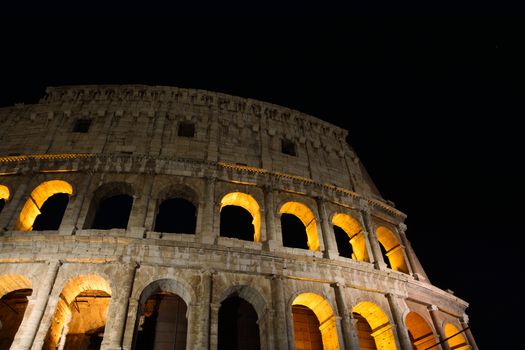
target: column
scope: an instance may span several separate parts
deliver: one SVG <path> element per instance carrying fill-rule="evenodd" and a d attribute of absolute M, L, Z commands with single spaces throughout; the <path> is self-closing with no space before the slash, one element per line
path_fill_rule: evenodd
<path fill-rule="evenodd" d="M 203 213 L 203 223 L 201 232 L 200 237 L 200 242 L 207 244 L 214 244 L 217 233 L 214 229 L 215 203 L 214 192 L 215 194 L 215 178 L 211 177 L 206 178 L 205 203 Z"/>
<path fill-rule="evenodd" d="M 139 309 L 139 300 L 135 298 L 131 297 L 128 301 L 127 317 L 124 334 L 123 340 L 123 344 L 122 349 L 131 349 L 134 335 L 135 337 L 135 331 L 136 319 L 138 315 Z"/>
<path fill-rule="evenodd" d="M 273 275 L 270 277 L 271 283 L 271 288 L 272 300 L 273 308 L 275 312 L 274 325 L 274 329 L 273 331 L 275 335 L 275 349 L 280 350 L 285 350 L 289 348 L 288 344 L 288 340 L 286 318 L 286 305 L 284 296 L 283 281 L 283 277 L 278 275 Z"/>
<path fill-rule="evenodd" d="M 202 327 L 202 341 L 201 341 L 203 349 L 210 349 L 210 341 L 211 337 L 210 333 L 211 327 L 211 304 L 213 288 L 213 276 L 216 271 L 210 270 L 206 270 L 201 273 L 201 278 L 202 292 L 201 297 L 202 302 L 200 303 L 201 313 L 202 317 L 200 326 Z"/>
<path fill-rule="evenodd" d="M 399 297 L 391 293 L 387 293 L 386 295 L 396 326 L 397 333 L 402 350 L 412 350 L 413 348 L 403 317 L 403 312 L 399 304 Z"/>
<path fill-rule="evenodd" d="M 132 208 L 130 214 L 127 231 L 130 232 L 131 236 L 138 238 L 142 238 L 146 230 L 145 225 L 146 218 L 147 212 L 147 208 L 149 200 L 150 200 L 154 177 L 150 175 L 145 177 L 145 180 L 143 186 L 142 191 L 136 195 L 132 196 L 134 197 Z"/>
<path fill-rule="evenodd" d="M 411 253 L 408 240 L 405 233 L 406 229 L 407 228 L 405 224 L 402 223 L 398 225 L 398 232 L 401 240 L 400 244 L 402 249 L 403 249 L 403 255 L 407 265 L 408 270 L 411 275 L 414 275 L 414 268 L 415 266 L 413 256 Z"/>
<path fill-rule="evenodd" d="M 355 326 L 357 322 L 348 311 L 344 296 L 344 292 L 345 286 L 340 283 L 333 283 L 331 285 L 334 290 L 336 298 L 337 307 L 338 311 L 342 318 L 341 323 L 343 331 L 343 335 L 344 345 L 346 349 L 355 350 L 359 350 L 359 341 L 357 333 Z"/>
<path fill-rule="evenodd" d="M 25 202 L 25 198 L 27 194 L 27 183 L 22 183 L 17 186 L 16 191 L 12 195 L 10 200 L 6 201 L 4 209 L 2 211 L 2 215 L 0 215 L 0 229 L 7 230 L 14 230 L 18 220 L 18 216 Z"/>
<path fill-rule="evenodd" d="M 59 234 L 64 235 L 69 235 L 74 234 L 78 227 L 77 222 L 80 212 L 81 208 L 83 204 L 87 193 L 91 184 L 91 180 L 92 176 L 88 173 L 83 177 L 82 181 L 78 184 L 78 188 L 73 188 L 73 195 L 71 196 L 59 228 Z"/>
<path fill-rule="evenodd" d="M 471 350 L 478 350 L 477 344 L 476 343 L 469 326 L 468 323 L 469 319 L 467 315 L 463 313 L 463 317 L 460 319 L 460 323 L 462 327 L 462 329 L 465 329 L 464 333 L 471 348 Z"/>
<path fill-rule="evenodd" d="M 267 234 L 266 236 L 267 240 L 265 243 L 265 248 L 271 251 L 273 251 L 275 247 L 279 247 L 282 246 L 282 236 L 281 232 L 277 232 L 275 221 L 276 216 L 274 204 L 274 197 L 273 188 L 271 184 L 265 184 L 263 187 L 264 194 L 264 198 L 266 227 Z"/>
<path fill-rule="evenodd" d="M 380 246 L 378 245 L 380 244 L 375 233 L 373 229 L 374 229 L 373 223 L 370 212 L 370 208 L 368 206 L 364 206 L 362 213 L 366 231 L 366 235 L 368 239 L 372 253 L 373 260 L 374 266 L 378 269 L 382 270 L 386 270 L 387 266 L 384 261 Z"/>
<path fill-rule="evenodd" d="M 102 349 L 118 350 L 122 349 L 122 344 L 126 322 L 126 318 L 128 307 L 128 302 L 131 296 L 136 272 L 138 265 L 137 263 L 131 263 L 125 267 L 124 271 L 118 271 L 122 274 L 117 276 L 117 286 L 116 293 L 113 293 L 106 320 L 105 335 L 102 344 Z"/>
<path fill-rule="evenodd" d="M 434 327 L 438 334 L 437 338 L 439 343 L 445 339 L 446 339 L 445 333 L 438 316 L 439 310 L 437 306 L 435 305 L 431 305 L 427 308 L 430 314 Z M 447 341 L 444 342 L 439 345 L 435 349 L 450 350 L 449 346 Z"/>
<path fill-rule="evenodd" d="M 210 330 L 209 335 L 210 333 L 209 342 L 209 349 L 212 350 L 217 350 L 218 346 L 218 317 L 219 311 L 221 304 L 217 303 L 211 303 L 209 304 L 210 308 Z"/>
<path fill-rule="evenodd" d="M 61 261 L 57 260 L 56 261 L 50 262 L 45 275 L 39 282 L 38 294 L 30 297 L 24 318 L 12 344 L 12 349 L 30 349 L 34 341 L 47 305 L 49 296 L 55 283 L 58 272 L 62 263 Z"/>
<path fill-rule="evenodd" d="M 319 197 L 317 197 L 316 200 L 318 207 L 320 219 L 322 235 L 325 249 L 323 253 L 324 257 L 327 258 L 332 259 L 339 256 L 332 225 L 330 223 L 328 216 L 326 212 L 326 208 L 323 200 Z"/>

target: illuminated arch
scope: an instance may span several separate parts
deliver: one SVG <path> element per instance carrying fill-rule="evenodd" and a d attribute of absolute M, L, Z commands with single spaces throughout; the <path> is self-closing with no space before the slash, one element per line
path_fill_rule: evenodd
<path fill-rule="evenodd" d="M 310 309 L 316 316 L 320 324 L 319 329 L 321 333 L 323 346 L 323 350 L 333 350 L 340 349 L 337 331 L 335 317 L 331 306 L 327 300 L 319 294 L 308 292 L 299 294 L 293 301 L 291 305 L 301 305 Z"/>
<path fill-rule="evenodd" d="M 360 261 L 369 261 L 368 253 L 366 247 L 366 238 L 363 232 L 363 228 L 361 226 L 358 221 L 349 215 L 340 213 L 336 213 L 332 219 L 332 224 L 337 226 L 344 230 L 349 237 L 349 241 L 352 246 L 353 256 L 354 259 Z"/>
<path fill-rule="evenodd" d="M 32 294 L 31 281 L 24 276 L 20 275 L 0 275 L 0 349 L 8 349 L 10 348 L 23 320 L 28 304 L 28 297 Z"/>
<path fill-rule="evenodd" d="M 304 204 L 297 202 L 287 202 L 281 206 L 280 210 L 280 214 L 290 214 L 295 216 L 301 220 L 306 229 L 306 233 L 308 238 L 308 242 L 307 243 L 310 250 L 316 251 L 320 251 L 320 244 L 317 229 L 317 221 L 312 211 Z"/>
<path fill-rule="evenodd" d="M 403 249 L 400 244 L 394 233 L 389 229 L 383 226 L 381 226 L 376 229 L 377 238 L 381 245 L 385 248 L 388 259 L 393 270 L 404 272 L 404 273 L 408 273 L 408 267 L 405 260 L 404 255 Z"/>
<path fill-rule="evenodd" d="M 8 187 L 4 185 L 0 185 L 0 199 L 9 200 L 10 196 L 10 192 Z"/>
<path fill-rule="evenodd" d="M 32 284 L 30 280 L 26 277 L 22 275 L 0 275 L 0 298 L 9 293 L 16 290 L 25 289 L 32 289 Z"/>
<path fill-rule="evenodd" d="M 415 312 L 409 312 L 405 319 L 405 323 L 410 335 L 410 339 L 415 350 L 423 350 L 437 343 L 436 337 L 435 337 L 432 329 L 424 318 Z"/>
<path fill-rule="evenodd" d="M 223 207 L 230 205 L 238 206 L 243 208 L 247 210 L 251 215 L 253 219 L 252 223 L 254 227 L 254 242 L 260 242 L 261 240 L 260 232 L 261 220 L 260 208 L 256 200 L 251 196 L 247 194 L 239 192 L 233 192 L 225 195 L 221 200 L 221 204 L 220 209 L 222 210 Z"/>
<path fill-rule="evenodd" d="M 453 325 L 449 323 L 444 325 L 445 338 L 452 337 L 447 342 L 450 349 L 457 350 L 467 350 L 471 348 L 467 343 L 465 338 L 462 333 L 460 333 L 459 329 Z"/>
<path fill-rule="evenodd" d="M 366 301 L 363 301 L 356 305 L 352 310 L 352 312 L 359 314 L 368 322 L 372 330 L 371 336 L 373 337 L 378 350 L 397 350 L 394 334 L 393 327 L 384 311 L 379 306 L 374 303 Z"/>
<path fill-rule="evenodd" d="M 16 226 L 16 230 L 25 231 L 31 231 L 34 222 L 37 216 L 41 213 L 40 209 L 46 200 L 54 194 L 63 193 L 70 195 L 73 195 L 73 186 L 66 182 L 61 180 L 50 180 L 42 183 L 33 190 L 23 207 L 19 216 L 18 222 Z"/>
<path fill-rule="evenodd" d="M 59 342 L 66 340 L 60 338 L 67 336 L 68 331 L 64 331 L 64 326 L 68 325 L 71 320 L 72 315 L 71 308 L 77 296 L 84 292 L 94 291 L 104 295 L 111 296 L 112 292 L 109 284 L 106 279 L 98 275 L 83 275 L 71 278 L 63 288 L 56 306 L 52 321 L 47 333 L 43 348 L 47 350 L 55 349 Z M 105 314 L 100 316 L 104 318 L 108 315 Z M 85 324 L 89 324 L 87 320 Z"/>

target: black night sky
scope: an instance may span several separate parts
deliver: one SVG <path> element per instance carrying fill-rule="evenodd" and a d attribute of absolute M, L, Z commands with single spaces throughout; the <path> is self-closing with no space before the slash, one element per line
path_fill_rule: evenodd
<path fill-rule="evenodd" d="M 137 83 L 197 88 L 257 99 L 296 109 L 350 130 L 347 142 L 353 146 L 384 197 L 395 202 L 397 208 L 407 214 L 407 235 L 434 285 L 450 290 L 470 303 L 471 327 L 481 349 L 514 349 L 522 325 L 510 315 L 523 309 L 523 293 L 517 283 L 524 282 L 519 247 L 523 232 L 524 186 L 522 126 L 525 84 L 524 20 L 516 18 L 360 17 L 356 18 L 280 17 L 160 17 L 155 19 L 138 17 L 47 17 L 3 18 L 1 25 L 0 106 L 36 102 L 48 85 Z"/>

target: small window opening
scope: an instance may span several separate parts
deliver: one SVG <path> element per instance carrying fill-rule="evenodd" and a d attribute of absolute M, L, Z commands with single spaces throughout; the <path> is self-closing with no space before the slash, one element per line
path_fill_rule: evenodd
<path fill-rule="evenodd" d="M 74 125 L 73 132 L 78 133 L 87 133 L 89 130 L 92 120 L 93 119 L 84 118 L 82 119 L 78 119 L 76 120 Z"/>
<path fill-rule="evenodd" d="M 353 258 L 353 251 L 351 243 L 350 245 L 350 240 L 346 232 L 341 228 L 335 225 L 333 225 L 334 235 L 335 233 L 336 242 L 338 250 L 340 256 L 347 258 Z"/>
<path fill-rule="evenodd" d="M 48 198 L 43 204 L 40 210 L 41 213 L 37 216 L 33 224 L 33 231 L 52 230 L 58 230 L 60 225 L 69 200 L 69 195 L 65 193 L 56 193 Z"/>
<path fill-rule="evenodd" d="M 178 233 L 195 234 L 196 220 L 196 209 L 193 203 L 181 198 L 172 198 L 164 201 L 160 204 L 158 213 L 156 218 L 155 227 L 155 232 Z"/>
<path fill-rule="evenodd" d="M 281 148 L 281 152 L 292 156 L 297 156 L 296 146 L 294 142 L 291 141 L 286 139 L 282 139 Z"/>
<path fill-rule="evenodd" d="M 133 198 L 131 196 L 123 194 L 125 195 L 117 195 L 106 198 L 101 201 L 97 210 L 92 228 L 104 230 L 115 228 L 121 228 L 126 229 L 128 222 L 133 202 Z"/>
<path fill-rule="evenodd" d="M 193 138 L 195 133 L 195 127 L 194 123 L 187 122 L 183 122 L 179 124 L 178 132 L 178 136 Z"/>
<path fill-rule="evenodd" d="M 232 205 L 228 205 L 221 208 L 220 221 L 220 236 L 234 238 L 249 241 L 254 241 L 254 228 L 252 215 L 245 209 L 239 206 Z"/>
<path fill-rule="evenodd" d="M 305 227 L 301 220 L 297 216 L 290 214 L 283 213 L 281 216 L 281 222 L 283 245 L 287 247 L 304 249 L 308 250 L 308 238 Z"/>

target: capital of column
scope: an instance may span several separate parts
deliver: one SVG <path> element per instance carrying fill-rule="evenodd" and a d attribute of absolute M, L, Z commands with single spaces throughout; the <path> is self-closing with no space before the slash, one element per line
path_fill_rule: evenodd
<path fill-rule="evenodd" d="M 220 308 L 221 304 L 219 303 L 210 303 L 209 305 L 211 310 L 215 312 L 219 312 L 218 311 Z"/>
<path fill-rule="evenodd" d="M 398 229 L 399 233 L 404 235 L 407 229 L 407 225 L 403 223 L 399 223 L 398 225 Z"/>
<path fill-rule="evenodd" d="M 439 310 L 437 306 L 432 304 L 432 305 L 427 306 L 427 310 L 430 311 L 437 311 Z"/>
<path fill-rule="evenodd" d="M 460 317 L 461 322 L 465 323 L 467 326 L 469 322 L 469 316 L 465 313 L 464 312 L 461 318 Z"/>

